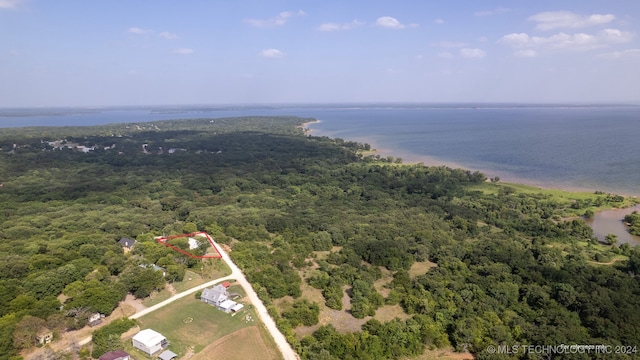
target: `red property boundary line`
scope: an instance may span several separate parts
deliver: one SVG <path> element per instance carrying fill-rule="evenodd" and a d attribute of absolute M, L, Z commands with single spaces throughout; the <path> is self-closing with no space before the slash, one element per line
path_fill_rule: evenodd
<path fill-rule="evenodd" d="M 189 257 L 196 259 L 218 259 L 223 257 L 220 252 L 215 245 L 210 235 L 205 232 L 193 232 L 193 233 L 177 235 L 165 237 L 160 237 L 156 239 L 156 241 L 166 246 L 171 248 L 176 251 Z M 206 237 L 210 244 L 214 249 L 218 255 L 209 255 L 197 256 L 179 248 L 168 243 L 167 241 L 173 239 L 178 238 L 200 236 L 198 235 Z"/>

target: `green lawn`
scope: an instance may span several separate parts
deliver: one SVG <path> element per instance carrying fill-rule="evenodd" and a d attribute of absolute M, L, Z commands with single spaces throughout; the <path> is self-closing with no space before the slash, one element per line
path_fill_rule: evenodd
<path fill-rule="evenodd" d="M 195 299 L 195 296 L 188 296 L 139 319 L 140 329 L 150 328 L 164 335 L 170 342 L 169 349 L 181 356 L 185 354 L 188 348 L 192 347 L 196 354 L 209 344 L 222 337 L 245 327 L 255 325 L 255 322 L 244 321 L 247 314 L 256 319 L 257 317 L 253 309 L 244 309 L 234 316 L 223 312 L 212 306 Z M 235 289 L 229 289 L 233 292 L 240 292 Z"/>

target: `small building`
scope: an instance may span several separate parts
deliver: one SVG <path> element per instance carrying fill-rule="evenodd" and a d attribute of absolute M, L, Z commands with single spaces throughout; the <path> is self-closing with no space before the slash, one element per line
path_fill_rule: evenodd
<path fill-rule="evenodd" d="M 88 323 L 90 327 L 96 326 L 102 323 L 102 321 L 103 315 L 99 313 L 92 313 L 88 318 Z"/>
<path fill-rule="evenodd" d="M 158 359 L 163 360 L 172 360 L 176 358 L 177 358 L 178 355 L 169 350 L 166 350 L 160 354 L 158 358 Z"/>
<path fill-rule="evenodd" d="M 121 238 L 118 243 L 125 249 L 127 250 L 131 250 L 132 249 L 136 242 L 135 240 L 127 238 Z"/>
<path fill-rule="evenodd" d="M 44 345 L 50 343 L 53 339 L 53 332 L 47 328 L 43 327 L 37 332 L 36 337 L 36 343 L 39 345 Z"/>
<path fill-rule="evenodd" d="M 166 278 L 166 269 L 155 264 L 140 264 L 139 267 L 144 268 L 150 268 L 156 271 L 158 271 L 162 272 L 164 278 L 165 276 Z"/>
<path fill-rule="evenodd" d="M 194 238 L 190 237 L 188 239 L 189 249 L 191 250 L 199 248 L 201 244 L 199 240 L 198 240 Z"/>
<path fill-rule="evenodd" d="M 131 359 L 130 355 L 126 352 L 122 350 L 118 350 L 114 351 L 111 351 L 106 353 L 99 357 L 99 360 L 131 360 Z"/>
<path fill-rule="evenodd" d="M 151 356 L 156 353 L 168 346 L 168 341 L 164 336 L 157 332 L 151 329 L 145 329 L 136 334 L 132 339 L 133 346 Z"/>

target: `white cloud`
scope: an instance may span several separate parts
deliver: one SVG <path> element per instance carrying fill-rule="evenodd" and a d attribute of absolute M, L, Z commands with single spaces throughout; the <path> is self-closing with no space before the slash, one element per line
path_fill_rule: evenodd
<path fill-rule="evenodd" d="M 452 53 L 448 52 L 441 52 L 436 55 L 441 58 L 450 59 L 454 57 L 454 55 Z"/>
<path fill-rule="evenodd" d="M 492 10 L 478 11 L 473 14 L 476 16 L 490 16 L 499 14 L 504 13 L 510 11 L 508 8 L 500 7 L 498 7 Z"/>
<path fill-rule="evenodd" d="M 561 32 L 548 37 L 530 36 L 525 33 L 514 33 L 503 36 L 498 42 L 505 44 L 517 49 L 524 49 L 528 48 L 533 49 L 554 50 L 559 51 L 563 50 L 568 51 L 586 51 L 607 46 L 613 44 L 623 43 L 631 41 L 634 38 L 632 33 L 615 29 L 604 29 L 593 35 L 584 33 L 570 34 Z"/>
<path fill-rule="evenodd" d="M 285 53 L 279 50 L 272 48 L 268 49 L 262 50 L 261 55 L 266 58 L 277 59 L 285 57 L 286 55 Z"/>
<path fill-rule="evenodd" d="M 382 27 L 394 29 L 403 29 L 409 27 L 417 27 L 420 25 L 416 24 L 411 24 L 407 25 L 403 24 L 400 22 L 395 18 L 387 16 L 382 16 L 384 17 L 379 17 L 376 21 L 376 25 Z"/>
<path fill-rule="evenodd" d="M 612 22 L 615 18 L 615 16 L 611 14 L 603 14 L 581 15 L 568 11 L 551 11 L 547 12 L 541 12 L 530 17 L 529 20 L 536 22 L 536 29 L 541 30 L 551 30 L 561 28 L 579 28 L 605 24 Z"/>
<path fill-rule="evenodd" d="M 175 54 L 186 55 L 191 54 L 195 51 L 194 50 L 190 48 L 181 48 L 173 50 L 174 55 Z"/>
<path fill-rule="evenodd" d="M 460 52 L 460 56 L 467 58 L 483 58 L 486 56 L 486 52 L 481 49 L 475 48 L 463 48 L 458 52 Z"/>
<path fill-rule="evenodd" d="M 149 29 L 144 29 L 136 27 L 132 27 L 128 29 L 128 32 L 131 33 L 139 35 L 151 33 L 154 31 Z"/>
<path fill-rule="evenodd" d="M 439 25 L 446 23 L 444 22 L 446 21 L 440 18 L 437 19 L 435 19 L 434 22 Z"/>
<path fill-rule="evenodd" d="M 537 51 L 530 49 L 524 49 L 526 50 L 521 50 L 514 52 L 514 56 L 521 57 L 534 57 L 538 56 Z"/>
<path fill-rule="evenodd" d="M 640 49 L 627 49 L 627 50 L 611 52 L 609 53 L 605 53 L 598 55 L 598 57 L 610 59 L 631 58 L 640 58 Z"/>
<path fill-rule="evenodd" d="M 160 33 L 159 32 L 159 36 L 165 39 L 169 40 L 176 39 L 178 38 L 177 34 L 165 31 Z"/>
<path fill-rule="evenodd" d="M 327 23 L 321 24 L 318 28 L 319 31 L 329 32 L 333 31 L 348 30 L 361 26 L 365 24 L 366 23 L 361 21 L 355 20 L 352 21 L 347 23 L 338 24 L 340 23 Z"/>
<path fill-rule="evenodd" d="M 256 27 L 275 27 L 285 25 L 289 19 L 295 16 L 303 16 L 307 14 L 304 11 L 300 10 L 296 12 L 288 11 L 279 13 L 278 15 L 272 18 L 266 19 L 246 19 L 242 21 Z"/>
<path fill-rule="evenodd" d="M 23 0 L 0 0 L 0 9 L 14 9 L 18 7 L 18 6 L 26 1 Z"/>

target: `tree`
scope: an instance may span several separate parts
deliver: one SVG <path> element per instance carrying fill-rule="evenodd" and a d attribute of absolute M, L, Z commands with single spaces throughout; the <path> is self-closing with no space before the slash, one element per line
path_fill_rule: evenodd
<path fill-rule="evenodd" d="M 42 319 L 33 316 L 27 315 L 21 320 L 17 324 L 15 330 L 13 334 L 14 344 L 16 348 L 23 349 L 28 348 L 36 344 L 36 337 L 39 331 L 46 325 L 46 321 Z"/>
<path fill-rule="evenodd" d="M 609 245 L 613 245 L 617 243 L 618 241 L 618 236 L 614 234 L 607 234 L 604 240 L 605 244 Z"/>

